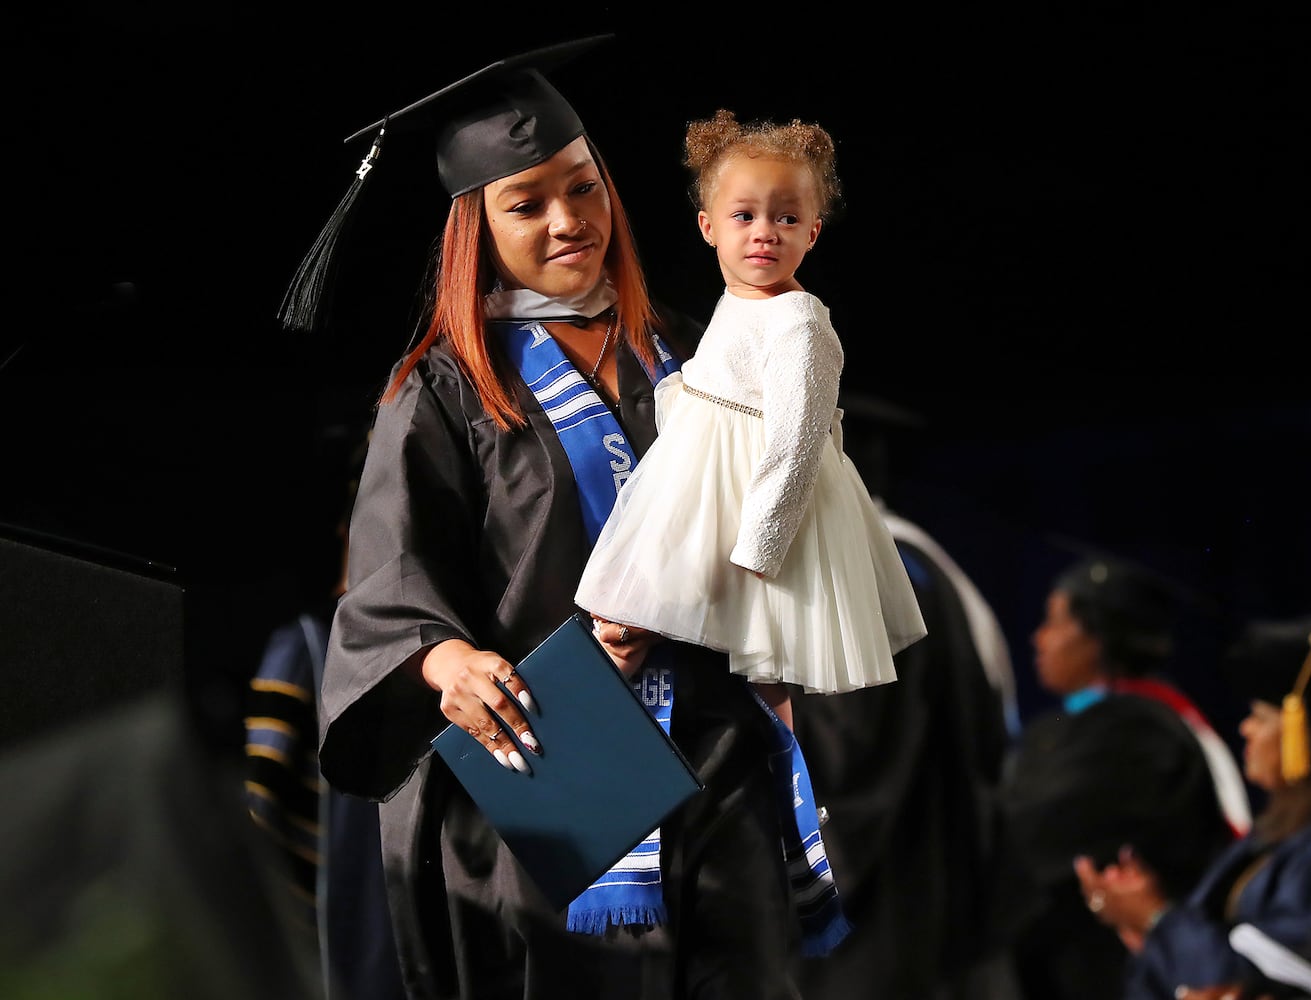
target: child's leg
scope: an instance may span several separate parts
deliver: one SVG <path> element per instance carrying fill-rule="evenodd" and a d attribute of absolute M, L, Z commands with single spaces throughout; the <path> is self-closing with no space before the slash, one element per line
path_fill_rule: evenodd
<path fill-rule="evenodd" d="M 786 684 L 779 682 L 753 682 L 753 686 L 763 699 L 780 719 L 791 729 L 793 728 L 793 716 L 789 689 Z"/>

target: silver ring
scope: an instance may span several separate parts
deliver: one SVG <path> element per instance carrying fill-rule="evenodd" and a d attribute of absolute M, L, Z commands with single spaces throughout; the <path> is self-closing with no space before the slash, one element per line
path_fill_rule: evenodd
<path fill-rule="evenodd" d="M 501 734 L 501 730 L 499 728 L 493 732 L 489 735 L 489 739 L 493 742 L 495 742 L 499 740 Z"/>
<path fill-rule="evenodd" d="M 620 631 L 617 640 L 617 644 L 623 644 L 627 643 L 629 636 L 629 629 L 627 625 L 621 625 Z"/>
<path fill-rule="evenodd" d="M 1094 913 L 1100 912 L 1104 908 L 1106 896 L 1104 892 L 1099 890 L 1091 893 L 1087 901 L 1087 905 L 1089 910 Z"/>

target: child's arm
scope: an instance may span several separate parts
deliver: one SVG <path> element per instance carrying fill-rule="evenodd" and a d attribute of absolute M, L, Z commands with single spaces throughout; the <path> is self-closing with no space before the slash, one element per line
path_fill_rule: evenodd
<path fill-rule="evenodd" d="M 843 358 L 841 345 L 822 304 L 811 296 L 789 296 L 794 305 L 793 326 L 769 330 L 763 371 L 762 410 L 765 427 L 765 451 L 754 473 L 743 504 L 739 534 L 729 559 L 735 564 L 770 577 L 776 576 L 809 504 L 822 455 L 836 408 Z"/>

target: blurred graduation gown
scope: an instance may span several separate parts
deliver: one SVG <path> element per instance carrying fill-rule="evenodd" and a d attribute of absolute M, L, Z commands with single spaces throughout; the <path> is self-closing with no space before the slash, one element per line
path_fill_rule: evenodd
<path fill-rule="evenodd" d="M 927 636 L 896 656 L 897 681 L 840 695 L 794 696 L 795 729 L 805 749 L 817 800 L 830 812 L 823 836 L 854 932 L 829 958 L 805 962 L 802 985 L 807 1000 L 844 1000 L 857 996 L 877 996 L 889 1000 L 957 996 L 974 1000 L 1012 996 L 1005 951 L 1036 897 L 1026 894 L 1024 870 L 1013 853 L 995 797 L 1008 742 L 1006 719 L 1010 664 L 997 622 L 957 566 L 917 525 L 884 511 L 929 628 Z"/>
<path fill-rule="evenodd" d="M 160 689 L 13 748 L 0 761 L 0 958 L 0 993 L 8 999 L 85 996 L 147 1000 L 187 997 L 199 1000 L 316 1000 L 324 996 L 314 945 L 287 906 L 270 848 L 251 822 L 241 796 L 241 774 L 198 737 L 195 719 L 180 696 Z"/>

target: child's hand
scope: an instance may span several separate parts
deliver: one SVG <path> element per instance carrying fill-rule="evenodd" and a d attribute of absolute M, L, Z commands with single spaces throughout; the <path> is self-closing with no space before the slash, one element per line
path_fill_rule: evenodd
<path fill-rule="evenodd" d="M 631 677 L 642 665 L 652 646 L 663 638 L 660 634 L 639 627 L 613 622 L 593 616 L 593 632 L 620 671 L 627 677 Z"/>

